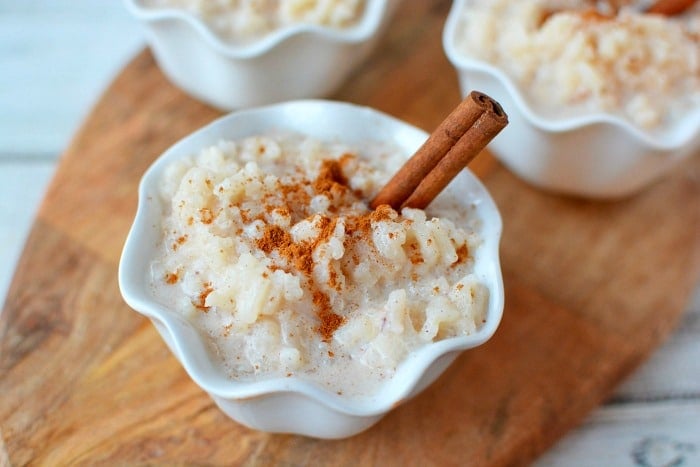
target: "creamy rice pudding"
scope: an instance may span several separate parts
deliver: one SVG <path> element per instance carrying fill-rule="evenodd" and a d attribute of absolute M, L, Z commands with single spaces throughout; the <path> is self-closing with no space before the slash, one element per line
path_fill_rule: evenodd
<path fill-rule="evenodd" d="M 333 28 L 344 28 L 355 24 L 363 13 L 365 0 L 140 0 L 144 6 L 150 8 L 174 8 L 186 10 L 205 21 L 218 34 L 226 40 L 241 43 L 248 42 L 280 28 L 298 24 L 309 24 Z"/>
<path fill-rule="evenodd" d="M 671 17 L 640 13 L 645 2 L 626 1 L 617 3 L 626 4 L 615 13 L 609 3 L 580 0 L 466 0 L 461 16 L 455 44 L 466 56 L 491 63 L 512 77 L 534 109 L 548 117 L 572 116 L 603 111 L 618 114 L 643 129 L 656 129 L 673 122 L 685 113 L 700 106 L 700 4 L 683 14 Z"/>
<path fill-rule="evenodd" d="M 445 192 L 425 210 L 405 208 L 399 213 L 385 205 L 372 212 L 366 204 L 409 156 L 389 145 L 374 143 L 358 148 L 334 142 L 323 142 L 296 134 L 275 134 L 222 142 L 169 166 L 161 183 L 163 209 L 161 254 L 151 262 L 152 284 L 156 298 L 194 323 L 206 337 L 232 378 L 241 381 L 298 375 L 337 393 L 353 397 L 367 397 L 394 373 L 398 365 L 413 351 L 432 342 L 473 333 L 485 322 L 490 290 L 474 275 L 474 254 L 482 242 L 474 232 L 479 222 L 471 207 Z"/>

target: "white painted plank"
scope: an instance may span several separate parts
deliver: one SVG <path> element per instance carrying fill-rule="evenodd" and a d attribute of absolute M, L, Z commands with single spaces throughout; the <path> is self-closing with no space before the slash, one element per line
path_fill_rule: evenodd
<path fill-rule="evenodd" d="M 607 407 L 598 410 L 581 426 L 565 437 L 535 463 L 535 467 L 560 467 L 637 466 L 649 467 L 676 466 L 700 466 L 700 400 L 651 404 L 635 404 Z"/>
<path fill-rule="evenodd" d="M 4 303 L 7 291 L 15 268 L 16 262 L 19 257 L 39 204 L 45 192 L 48 182 L 54 171 L 55 162 L 51 161 L 37 161 L 33 163 L 17 163 L 0 162 L 0 220 L 0 275 L 0 303 Z"/>
<path fill-rule="evenodd" d="M 0 157 L 54 156 L 60 153 L 96 98 L 127 59 L 144 45 L 140 29 L 119 0 L 0 0 L 0 107 Z"/>
<path fill-rule="evenodd" d="M 664 344 L 651 355 L 650 359 L 641 366 L 615 393 L 612 401 L 633 401 L 686 398 L 694 398 L 700 400 L 700 287 L 697 287 L 694 296 L 676 331 Z"/>

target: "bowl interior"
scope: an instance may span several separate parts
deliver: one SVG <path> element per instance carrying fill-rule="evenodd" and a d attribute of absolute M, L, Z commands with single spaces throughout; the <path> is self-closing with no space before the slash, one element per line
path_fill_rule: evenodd
<path fill-rule="evenodd" d="M 175 312 L 156 302 L 150 289 L 150 261 L 154 256 L 161 232 L 159 224 L 163 209 L 158 194 L 157 187 L 165 168 L 173 161 L 196 153 L 201 149 L 225 139 L 236 139 L 272 131 L 294 131 L 322 140 L 358 144 L 371 140 L 393 143 L 409 157 L 427 138 L 426 132 L 369 108 L 329 101 L 309 100 L 290 102 L 232 113 L 195 132 L 170 148 L 154 162 L 142 178 L 139 189 L 139 204 L 135 220 L 125 244 L 120 264 L 119 283 L 123 297 L 132 308 L 150 318 L 192 378 L 208 392 L 222 397 L 239 398 L 280 391 L 294 391 L 322 400 L 327 404 L 348 413 L 362 415 L 381 413 L 410 394 L 430 365 L 443 355 L 479 345 L 492 336 L 500 321 L 503 308 L 503 287 L 497 248 L 501 233 L 501 219 L 495 204 L 485 188 L 473 174 L 465 170 L 447 187 L 467 204 L 473 204 L 480 221 L 478 228 L 483 244 L 475 254 L 475 272 L 491 291 L 486 323 L 474 334 L 433 343 L 413 352 L 398 369 L 396 375 L 376 394 L 366 399 L 349 400 L 295 377 L 262 380 L 254 382 L 238 382 L 229 378 L 211 355 L 203 336 Z"/>

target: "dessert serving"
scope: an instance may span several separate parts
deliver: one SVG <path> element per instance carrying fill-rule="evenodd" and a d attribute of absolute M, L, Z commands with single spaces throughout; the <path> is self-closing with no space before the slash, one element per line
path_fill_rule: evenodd
<path fill-rule="evenodd" d="M 233 110 L 295 99 L 324 97 L 336 91 L 352 70 L 362 62 L 376 45 L 395 10 L 400 0 L 124 0 L 128 9 L 144 28 L 145 36 L 160 68 L 175 85 L 197 99 L 224 110 Z"/>
<path fill-rule="evenodd" d="M 500 219 L 493 201 L 480 183 L 464 169 L 464 155 L 474 156 L 508 121 L 501 111 L 490 125 L 493 112 L 461 112 L 466 121 L 427 139 L 423 132 L 370 109 L 323 101 L 300 101 L 234 113 L 187 137 L 160 157 L 142 178 L 137 215 L 121 256 L 119 279 L 123 297 L 133 308 L 149 317 L 189 374 L 229 416 L 246 425 L 266 431 L 299 433 L 322 438 L 345 437 L 369 427 L 388 411 L 429 385 L 463 350 L 481 344 L 496 331 L 503 308 L 503 288 L 498 259 Z M 396 197 L 389 181 L 406 160 L 420 146 L 419 154 L 432 151 L 431 163 L 435 166 L 414 191 L 415 197 Z M 435 196 L 458 171 L 457 181 Z M 490 103 L 477 100 L 467 110 Z"/>
<path fill-rule="evenodd" d="M 457 71 L 462 92 L 479 89 L 498 100 L 509 112 L 511 125 L 489 146 L 494 155 L 522 179 L 548 191 L 583 197 L 610 199 L 632 195 L 651 185 L 700 149 L 700 48 L 698 44 L 699 7 L 691 0 L 660 0 L 656 2 L 557 0 L 455 0 L 443 31 L 443 44 L 447 56 Z"/>
<path fill-rule="evenodd" d="M 617 114 L 643 129 L 653 129 L 672 124 L 689 111 L 700 106 L 700 3 L 677 16 L 649 13 L 645 7 L 650 2 L 634 1 L 617 2 L 578 0 L 466 0 L 461 12 L 455 40 L 455 48 L 466 56 L 492 64 L 511 77 L 535 111 L 548 118 L 606 112 Z"/>
<path fill-rule="evenodd" d="M 195 15 L 204 21 L 225 40 L 240 43 L 248 42 L 274 30 L 294 25 L 305 24 L 333 28 L 344 28 L 357 23 L 365 8 L 365 0 L 271 0 L 257 1 L 243 0 L 223 1 L 201 0 L 140 0 L 144 7 L 151 9 L 160 9 L 171 8 L 184 10 Z"/>
<path fill-rule="evenodd" d="M 231 377 L 240 380 L 299 375 L 341 395 L 370 397 L 410 351 L 430 342 L 472 333 L 484 324 L 489 296 L 488 288 L 474 273 L 474 254 L 482 241 L 470 226 L 477 221 L 470 206 L 463 206 L 449 195 L 435 202 L 428 212 L 405 207 L 400 213 L 385 205 L 372 212 L 365 201 L 386 181 L 392 169 L 401 165 L 405 156 L 395 148 L 375 144 L 360 148 L 318 141 L 298 134 L 255 136 L 206 148 L 194 157 L 171 164 L 162 182 L 162 201 L 169 206 L 162 221 L 163 237 L 158 256 L 152 264 L 153 284 L 158 300 L 177 310 L 207 334 Z"/>

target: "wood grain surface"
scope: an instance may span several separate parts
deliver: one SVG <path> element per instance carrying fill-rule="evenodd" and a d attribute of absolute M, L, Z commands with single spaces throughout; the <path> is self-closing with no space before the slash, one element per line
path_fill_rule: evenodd
<path fill-rule="evenodd" d="M 342 441 L 322 441 L 291 435 L 271 435 L 246 429 L 225 417 L 190 380 L 148 321 L 124 305 L 117 288 L 117 262 L 135 211 L 138 179 L 156 156 L 180 138 L 221 114 L 179 92 L 165 80 L 148 53 L 142 53 L 129 65 L 106 92 L 63 157 L 29 237 L 0 319 L 0 464 L 21 465 L 151 465 L 518 465 L 534 458 L 594 408 L 673 328 L 700 273 L 700 158 L 696 157 L 648 190 L 632 198 L 615 202 L 590 202 L 543 193 L 524 184 L 485 153 L 472 164 L 497 201 L 505 223 L 501 252 L 506 290 L 506 307 L 501 327 L 486 345 L 462 355 L 434 385 L 362 434 Z M 406 2 L 379 48 L 333 98 L 369 105 L 431 131 L 460 99 L 455 74 L 441 51 L 440 34 L 450 1 Z"/>

